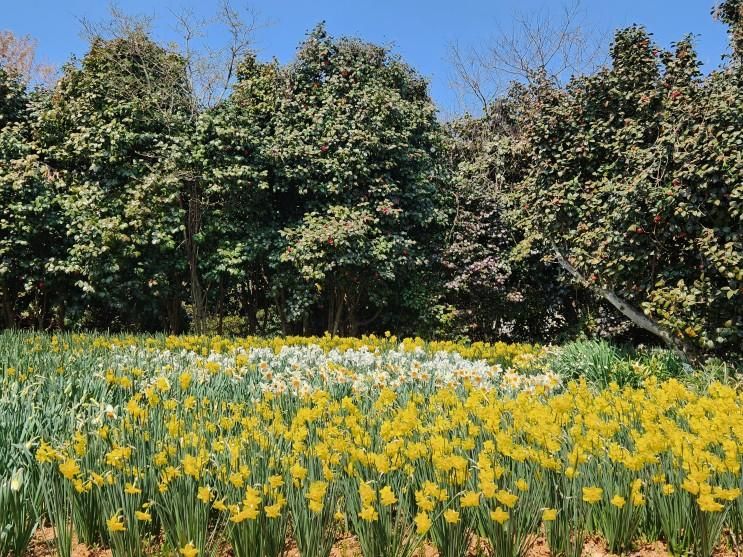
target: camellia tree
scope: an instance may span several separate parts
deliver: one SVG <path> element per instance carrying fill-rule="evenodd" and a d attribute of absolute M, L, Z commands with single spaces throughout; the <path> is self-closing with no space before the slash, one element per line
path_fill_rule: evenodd
<path fill-rule="evenodd" d="M 327 311 L 327 331 L 336 334 L 340 331 L 350 334 L 358 334 L 359 327 L 368 323 L 361 323 L 358 313 L 364 301 L 375 304 L 378 309 L 384 302 L 384 293 L 378 293 L 368 287 L 394 281 L 396 274 L 405 264 L 405 253 L 414 248 L 413 242 L 400 234 L 385 234 L 380 225 L 381 220 L 367 203 L 354 207 L 338 205 L 329 207 L 322 213 L 312 212 L 305 215 L 300 223 L 284 232 L 288 246 L 282 256 L 282 260 L 293 263 L 307 282 L 311 301 L 315 292 L 319 295 L 326 289 Z"/>
<path fill-rule="evenodd" d="M 203 112 L 197 117 L 194 133 L 181 138 L 178 153 L 177 169 L 188 169 L 199 186 L 200 224 L 195 246 L 199 251 L 199 280 L 203 282 L 205 298 L 217 320 L 217 330 L 221 332 L 225 314 L 237 315 L 246 320 L 248 333 L 265 332 L 267 314 L 274 303 L 271 293 L 271 258 L 281 243 L 279 232 L 284 225 L 281 199 L 277 195 L 273 169 L 275 164 L 269 149 L 273 136 L 273 123 L 277 102 L 277 63 L 259 63 L 253 55 L 247 55 L 238 66 L 237 78 L 230 96 L 218 105 Z M 259 312 L 264 318 L 259 326 Z"/>
<path fill-rule="evenodd" d="M 728 25 L 730 42 L 733 49 L 733 56 L 739 63 L 743 57 L 743 1 L 739 0 L 726 0 L 715 6 L 712 12 L 715 17 L 719 19 L 724 23 Z"/>
<path fill-rule="evenodd" d="M 91 325 L 149 328 L 160 328 L 164 325 L 177 331 L 185 264 L 179 250 L 184 213 L 179 205 L 178 191 L 159 176 L 159 167 L 172 142 L 183 131 L 179 125 L 189 113 L 190 99 L 182 59 L 154 43 L 142 29 L 133 29 L 128 35 L 108 40 L 96 37 L 80 65 L 68 64 L 45 106 L 41 109 L 35 133 L 43 162 L 57 178 L 59 199 L 66 217 L 70 248 L 62 267 L 85 295 L 86 305 L 92 309 Z"/>
<path fill-rule="evenodd" d="M 634 27 L 618 32 L 611 49 L 612 66 L 586 78 L 574 80 L 564 90 L 544 84 L 539 93 L 539 107 L 522 123 L 531 163 L 528 174 L 511 195 L 516 217 L 529 242 L 536 242 L 549 252 L 575 279 L 606 300 L 639 327 L 684 350 L 726 351 L 740 348 L 743 335 L 741 288 L 743 284 L 741 208 L 743 192 L 740 125 L 743 109 L 739 60 L 703 79 L 690 40 L 677 43 L 672 53 L 660 50 L 643 28 Z"/>
<path fill-rule="evenodd" d="M 466 116 L 450 123 L 450 151 L 454 170 L 452 184 L 454 207 L 443 261 L 447 272 L 446 297 L 454 305 L 461 334 L 473 339 L 485 340 L 494 338 L 551 341 L 575 331 L 579 323 L 577 303 L 580 297 L 573 287 L 561 280 L 559 265 L 545 260 L 539 250 L 522 243 L 523 234 L 509 222 L 508 195 L 513 185 L 521 180 L 528 167 L 528 162 L 522 155 L 523 148 L 516 119 L 523 106 L 531 103 L 528 88 L 515 84 L 508 96 L 493 103 L 482 117 Z"/>
<path fill-rule="evenodd" d="M 36 222 L 26 222 L 25 208 L 29 201 L 26 197 L 22 182 L 18 181 L 18 162 L 23 156 L 23 125 L 26 119 L 28 99 L 19 75 L 0 65 L 0 157 L 0 326 L 13 327 L 17 322 L 17 304 L 20 293 L 24 290 L 25 274 L 21 268 L 30 256 L 35 258 L 35 254 L 29 253 L 37 246 L 29 244 L 27 236 L 32 230 Z"/>
<path fill-rule="evenodd" d="M 34 106 L 40 101 L 39 96 L 27 94 L 20 75 L 11 68 L 7 70 L 0 66 L 0 169 L 0 327 L 28 326 L 43 329 L 53 324 L 59 327 L 64 326 L 64 305 L 73 301 L 65 276 L 57 271 L 57 263 L 65 257 L 67 246 L 64 230 L 64 220 L 56 200 L 52 177 L 45 166 L 40 162 L 30 132 Z"/>
<path fill-rule="evenodd" d="M 429 262 L 429 254 L 441 231 L 443 221 L 441 179 L 443 172 L 438 154 L 442 144 L 442 132 L 424 80 L 384 48 L 352 39 L 332 40 L 320 25 L 300 48 L 296 61 L 283 71 L 271 150 L 277 163 L 274 188 L 282 199 L 285 246 L 275 265 L 279 278 L 284 277 L 287 320 L 302 320 L 312 330 L 353 333 L 372 322 L 396 289 L 404 289 Z M 298 288 L 292 277 L 298 271 L 303 281 Z"/>

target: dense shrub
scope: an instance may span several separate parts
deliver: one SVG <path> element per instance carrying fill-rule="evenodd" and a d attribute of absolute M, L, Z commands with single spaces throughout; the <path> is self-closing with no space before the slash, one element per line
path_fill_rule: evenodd
<path fill-rule="evenodd" d="M 356 39 L 330 37 L 321 25 L 311 32 L 290 64 L 262 63 L 252 54 L 236 60 L 224 98 L 212 104 L 200 101 L 186 52 L 157 43 L 143 27 L 134 25 L 111 37 L 94 36 L 85 56 L 66 65 L 54 89 L 29 92 L 14 74 L 0 69 L 0 327 L 238 332 L 253 334 L 359 334 L 392 330 L 405 334 L 465 339 L 557 342 L 583 335 L 635 344 L 662 342 L 693 357 L 730 357 L 743 347 L 743 212 L 741 2 L 728 0 L 714 12 L 729 26 L 734 55 L 710 75 L 701 74 L 691 39 L 683 39 L 665 52 L 641 26 L 618 31 L 611 47 L 611 65 L 563 85 L 543 71 L 530 72 L 529 83 L 514 84 L 478 118 L 466 116 L 442 126 L 423 77 L 388 49 Z"/>

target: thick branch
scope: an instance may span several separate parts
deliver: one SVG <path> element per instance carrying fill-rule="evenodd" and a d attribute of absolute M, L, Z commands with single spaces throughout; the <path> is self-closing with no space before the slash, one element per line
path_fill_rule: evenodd
<path fill-rule="evenodd" d="M 555 244 L 551 244 L 559 264 L 567 271 L 578 281 L 585 286 L 601 296 L 610 303 L 632 322 L 639 327 L 659 337 L 670 347 L 676 350 L 681 349 L 680 345 L 671 334 L 645 315 L 645 314 L 633 307 L 614 292 L 599 285 L 590 282 L 572 265 L 566 260 Z"/>

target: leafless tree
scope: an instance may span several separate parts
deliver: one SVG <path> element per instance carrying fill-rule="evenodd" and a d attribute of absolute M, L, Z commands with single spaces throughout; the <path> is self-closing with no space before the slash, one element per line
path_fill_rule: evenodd
<path fill-rule="evenodd" d="M 193 100 L 193 113 L 197 114 L 201 109 L 214 106 L 227 96 L 236 78 L 236 70 L 240 62 L 253 48 L 255 31 L 258 27 L 258 15 L 248 4 L 238 10 L 229 0 L 222 0 L 216 12 L 208 17 L 199 16 L 191 9 L 170 12 L 172 19 L 169 23 L 177 38 L 166 47 L 184 60 L 188 94 Z M 152 35 L 158 21 L 152 16 L 130 15 L 112 3 L 110 7 L 110 16 L 105 22 L 95 22 L 85 18 L 80 19 L 84 35 L 90 43 L 99 38 L 110 40 L 124 37 L 136 47 L 136 40 L 131 40 L 138 35 L 144 38 Z M 215 42 L 214 37 L 226 37 L 220 42 Z M 162 82 L 151 86 L 162 89 Z"/>
<path fill-rule="evenodd" d="M 56 78 L 56 69 L 50 64 L 39 63 L 37 59 L 37 41 L 28 35 L 19 37 L 10 31 L 0 31 L 0 65 L 18 75 L 24 83 L 46 86 L 51 85 Z"/>
<path fill-rule="evenodd" d="M 548 10 L 531 13 L 514 13 L 511 28 L 496 25 L 496 31 L 486 44 L 466 48 L 457 43 L 450 46 L 450 59 L 454 75 L 452 84 L 458 91 L 465 110 L 473 108 L 487 115 L 492 101 L 505 93 L 510 84 L 514 82 L 533 84 L 536 80 L 545 78 L 563 83 L 572 76 L 593 70 L 605 62 L 606 33 L 600 32 L 588 26 L 579 0 L 575 0 L 572 4 L 563 6 L 560 12 L 556 14 Z"/>
<path fill-rule="evenodd" d="M 256 12 L 248 6 L 241 10 L 235 8 L 229 1 L 225 0 L 221 4 L 217 13 L 210 18 L 198 18 L 191 9 L 173 13 L 176 23 L 176 29 L 181 37 L 181 53 L 188 62 L 189 79 L 193 85 L 193 90 L 202 107 L 214 106 L 227 96 L 236 77 L 238 64 L 253 47 L 254 41 L 254 34 L 259 25 Z M 216 46 L 209 42 L 208 38 L 216 28 L 227 36 L 227 40 Z"/>

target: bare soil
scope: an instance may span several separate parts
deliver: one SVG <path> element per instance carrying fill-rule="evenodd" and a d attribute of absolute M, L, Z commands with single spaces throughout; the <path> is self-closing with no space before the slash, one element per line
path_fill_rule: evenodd
<path fill-rule="evenodd" d="M 56 557 L 53 528 L 45 527 L 37 530 L 31 544 L 27 556 L 32 557 Z M 623 557 L 672 557 L 662 541 L 638 543 L 634 550 Z M 361 551 L 357 540 L 353 537 L 347 537 L 337 542 L 331 552 L 331 557 L 361 557 Z M 111 557 L 111 549 L 85 546 L 73 538 L 72 557 Z M 583 557 L 618 557 L 609 552 L 605 542 L 600 538 L 592 538 L 586 541 L 583 552 Z M 729 543 L 729 536 L 724 536 L 724 540 L 716 550 L 713 557 L 743 557 L 743 546 L 732 547 Z M 529 551 L 528 557 L 550 557 L 550 552 L 545 539 L 540 537 Z M 417 551 L 416 557 L 438 557 L 438 553 L 434 547 L 427 545 Z M 300 557 L 299 552 L 294 544 L 290 542 L 285 557 Z M 220 557 L 231 557 L 232 551 L 227 547 L 220 553 Z M 164 554 L 153 546 L 152 554 L 160 557 Z M 471 557 L 477 555 L 476 547 L 472 547 Z"/>

